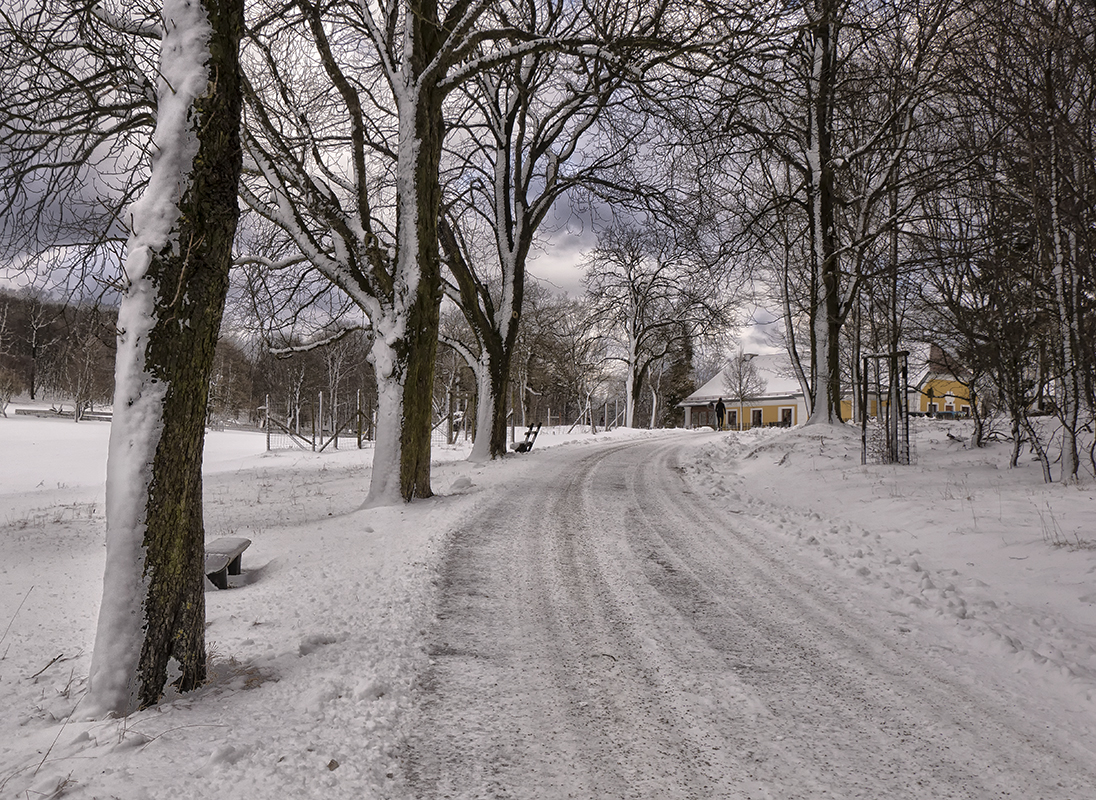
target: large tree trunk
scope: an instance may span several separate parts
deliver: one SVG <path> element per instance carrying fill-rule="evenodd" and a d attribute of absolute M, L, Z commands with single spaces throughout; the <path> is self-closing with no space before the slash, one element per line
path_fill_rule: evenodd
<path fill-rule="evenodd" d="M 419 268 L 410 273 L 419 277 L 404 290 L 414 299 L 407 310 L 393 310 L 377 329 L 377 335 L 371 353 L 377 382 L 378 398 L 376 441 L 369 492 L 363 507 L 382 506 L 431 496 L 430 472 L 434 369 L 438 339 L 440 302 L 440 277 L 435 250 L 432 272 L 429 257 L 423 258 L 421 240 L 412 242 L 414 249 L 409 257 L 418 259 Z"/>
<path fill-rule="evenodd" d="M 400 221 L 406 233 L 414 232 L 414 241 L 403 240 L 400 245 L 407 250 L 400 257 L 414 257 L 417 261 L 418 281 L 407 321 L 404 343 L 407 372 L 403 398 L 404 410 L 401 450 L 401 495 L 406 500 L 432 496 L 430 476 L 433 383 L 439 331 L 440 307 L 442 296 L 438 225 L 441 195 L 439 173 L 443 134 L 442 92 L 427 87 L 421 89 L 415 100 L 414 121 L 415 150 L 409 171 L 414 177 L 413 195 L 415 218 L 407 219 L 410 208 L 405 202 L 402 207 L 406 216 Z M 416 51 L 422 53 L 423 68 L 437 51 L 435 20 L 427 20 L 423 28 L 415 33 Z"/>
<path fill-rule="evenodd" d="M 816 6 L 811 26 L 814 64 L 810 110 L 810 128 L 813 139 L 808 154 L 811 183 L 808 187 L 812 251 L 815 279 L 815 288 L 812 327 L 812 359 L 814 378 L 814 404 L 807 424 L 841 422 L 840 349 L 840 280 L 836 250 L 834 202 L 834 176 L 832 158 L 832 100 L 834 91 L 836 34 L 833 23 L 837 12 L 832 0 L 820 0 Z"/>
<path fill-rule="evenodd" d="M 634 369 L 634 365 L 629 362 L 625 376 L 625 415 L 624 426 L 628 428 L 633 428 L 635 408 L 638 400 L 637 395 L 641 389 L 635 377 Z"/>
<path fill-rule="evenodd" d="M 488 402 L 492 411 L 490 435 L 490 458 L 498 458 L 507 452 L 508 435 L 506 398 L 510 389 L 509 374 L 513 351 L 512 341 L 509 346 L 503 343 L 498 354 L 489 357 L 488 376 L 491 396 Z"/>
<path fill-rule="evenodd" d="M 134 225 L 126 267 L 129 282 L 120 313 L 114 413 L 108 457 L 107 520 L 107 567 L 89 689 L 93 713 L 124 713 L 159 702 L 167 681 L 169 660 L 174 659 L 180 673 L 175 685 L 184 692 L 205 681 L 204 548 L 201 469 L 208 387 L 227 289 L 232 246 L 238 219 L 237 186 L 241 165 L 238 46 L 244 20 L 241 0 L 208 0 L 203 7 L 168 0 L 163 15 L 175 23 L 165 29 L 163 70 L 165 82 L 158 111 L 157 152 L 148 191 L 133 213 Z M 177 210 L 168 231 L 159 220 Z M 206 74 L 194 69 L 204 63 Z"/>
<path fill-rule="evenodd" d="M 480 339 L 481 353 L 479 359 L 468 362 L 476 377 L 477 392 L 476 425 L 473 447 L 468 460 L 474 462 L 485 462 L 503 455 L 507 452 L 508 431 L 506 398 L 510 385 L 509 371 L 513 353 L 512 343 L 508 347 L 496 330 L 488 328 L 476 332 Z"/>
<path fill-rule="evenodd" d="M 434 372 L 438 339 L 440 303 L 441 299 L 440 280 L 435 248 L 432 268 L 425 265 L 407 324 L 408 328 L 405 340 L 407 378 L 403 386 L 403 424 L 401 434 L 400 489 L 403 500 L 432 497 L 430 475 Z"/>
<path fill-rule="evenodd" d="M 376 431 L 369 490 L 363 507 L 393 505 L 401 499 L 401 473 L 400 469 L 402 445 L 401 433 L 402 427 L 404 384 L 403 376 L 396 352 L 383 334 L 385 329 L 379 328 L 371 350 L 370 358 L 374 366 L 377 389 Z"/>
<path fill-rule="evenodd" d="M 503 405 L 497 402 L 497 396 L 492 387 L 492 381 L 485 350 L 479 360 L 471 365 L 475 375 L 477 388 L 475 433 L 472 450 L 469 456 L 469 461 L 480 463 L 488 461 L 495 456 L 492 451 L 493 427 L 495 423 L 497 405 Z M 505 424 L 505 413 L 501 418 Z"/>
<path fill-rule="evenodd" d="M 441 45 L 435 7 L 428 4 L 414 22 L 411 73 L 397 95 L 400 124 L 397 164 L 397 258 L 390 340 L 382 349 L 393 361 L 377 366 L 378 391 L 388 398 L 379 405 L 378 442 L 367 505 L 379 505 L 393 502 L 390 470 L 398 460 L 399 495 L 404 501 L 432 496 L 430 477 L 433 384 L 442 297 L 438 221 L 441 197 L 439 171 L 443 134 L 442 91 L 432 84 L 419 85 L 417 81 Z"/>

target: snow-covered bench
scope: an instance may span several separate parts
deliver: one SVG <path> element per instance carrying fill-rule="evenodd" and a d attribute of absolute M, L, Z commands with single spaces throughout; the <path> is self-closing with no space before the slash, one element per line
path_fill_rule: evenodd
<path fill-rule="evenodd" d="M 251 543 L 250 539 L 239 537 L 223 537 L 207 543 L 205 547 L 205 572 L 210 581 L 219 589 L 228 589 L 228 575 L 240 575 L 242 569 L 241 565 L 243 553 Z"/>
<path fill-rule="evenodd" d="M 541 428 L 541 423 L 534 424 L 536 425 L 531 424 L 527 431 L 523 442 L 512 442 L 510 446 L 514 450 L 519 453 L 524 453 L 531 450 Z"/>

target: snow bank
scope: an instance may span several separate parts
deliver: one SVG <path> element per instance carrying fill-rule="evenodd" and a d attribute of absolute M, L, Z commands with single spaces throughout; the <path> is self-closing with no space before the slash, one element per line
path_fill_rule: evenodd
<path fill-rule="evenodd" d="M 755 515 L 779 537 L 863 589 L 864 604 L 892 617 L 897 628 L 946 658 L 948 652 L 977 650 L 992 656 L 1004 676 L 1016 676 L 1018 692 L 1028 680 L 1068 696 L 1071 705 L 1089 720 L 1096 697 L 1096 506 L 1096 488 L 1090 479 L 1079 485 L 1044 484 L 1038 462 L 1029 459 L 1013 470 L 1007 468 L 1011 445 L 1003 442 L 978 450 L 967 449 L 968 423 L 913 420 L 913 466 L 860 465 L 860 431 L 850 426 L 818 426 L 787 431 L 762 430 L 730 435 L 706 447 L 689 470 L 743 514 Z"/>

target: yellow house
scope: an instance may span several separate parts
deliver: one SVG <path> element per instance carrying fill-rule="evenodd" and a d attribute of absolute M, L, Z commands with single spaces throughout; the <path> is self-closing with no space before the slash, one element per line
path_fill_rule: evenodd
<path fill-rule="evenodd" d="M 971 392 L 967 382 L 969 378 L 968 374 L 956 360 L 949 356 L 938 346 L 932 345 L 925 371 L 911 393 L 910 400 L 910 411 L 933 416 L 969 416 L 971 412 Z"/>
<path fill-rule="evenodd" d="M 678 404 L 684 409 L 685 428 L 706 426 L 717 428 L 716 405 L 721 399 L 726 407 L 724 430 L 744 430 L 761 427 L 791 427 L 804 423 L 807 418 L 805 398 L 796 380 L 789 376 L 791 371 L 785 354 L 764 354 L 753 357 L 752 362 L 765 382 L 765 390 L 757 396 L 739 399 L 731 397 L 722 371 Z"/>
<path fill-rule="evenodd" d="M 725 406 L 724 428 L 728 430 L 746 430 L 751 428 L 776 426 L 789 427 L 805 423 L 808 416 L 805 398 L 796 380 L 791 377 L 786 353 L 755 356 L 753 362 L 766 382 L 766 390 L 757 396 L 738 400 L 730 397 L 722 371 L 679 404 L 685 411 L 685 427 L 717 427 L 716 404 L 722 399 Z M 971 412 L 970 389 L 965 381 L 969 380 L 968 373 L 939 347 L 932 345 L 922 376 L 915 385 L 909 387 L 907 398 L 909 412 L 923 415 L 957 417 L 969 416 Z M 885 394 L 881 399 L 873 394 L 868 397 L 868 416 L 878 416 L 880 405 L 885 410 L 888 402 Z M 854 419 L 852 398 L 846 397 L 841 400 L 842 419 Z"/>

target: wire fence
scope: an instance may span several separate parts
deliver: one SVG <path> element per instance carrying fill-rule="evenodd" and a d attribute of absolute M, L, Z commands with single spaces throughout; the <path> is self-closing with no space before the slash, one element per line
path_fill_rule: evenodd
<path fill-rule="evenodd" d="M 908 351 L 896 351 L 887 353 L 863 354 L 859 404 L 862 433 L 861 464 L 911 464 L 908 388 Z"/>
<path fill-rule="evenodd" d="M 368 406 L 363 406 L 360 395 L 351 409 L 342 411 L 342 418 L 324 412 L 324 395 L 320 392 L 315 403 L 301 404 L 295 410 L 296 414 L 280 416 L 274 412 L 267 396 L 264 419 L 267 451 L 298 450 L 317 452 L 345 449 L 368 449 L 373 447 L 376 427 L 376 411 Z M 462 411 L 451 411 L 436 418 L 431 431 L 431 447 L 458 446 L 471 439 L 472 432 L 465 423 L 465 417 Z"/>

